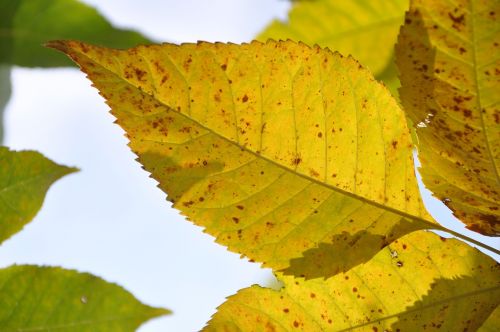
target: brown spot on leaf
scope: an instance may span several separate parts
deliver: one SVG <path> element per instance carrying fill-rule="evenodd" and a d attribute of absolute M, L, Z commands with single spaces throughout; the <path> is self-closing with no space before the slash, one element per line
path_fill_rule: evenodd
<path fill-rule="evenodd" d="M 448 14 L 449 18 L 455 23 L 460 24 L 464 23 L 465 17 L 465 15 L 463 14 L 459 16 L 454 16 L 451 12 L 449 13 Z"/>
<path fill-rule="evenodd" d="M 146 73 L 146 72 L 141 70 L 137 68 L 135 69 L 135 73 L 136 75 L 138 80 L 142 81 L 144 76 Z"/>
<path fill-rule="evenodd" d="M 315 170 L 311 168 L 310 171 L 310 175 L 314 177 L 319 177 L 320 173 Z"/>
<path fill-rule="evenodd" d="M 242 98 L 242 102 L 244 103 L 248 101 L 248 96 L 246 95 L 245 94 Z"/>

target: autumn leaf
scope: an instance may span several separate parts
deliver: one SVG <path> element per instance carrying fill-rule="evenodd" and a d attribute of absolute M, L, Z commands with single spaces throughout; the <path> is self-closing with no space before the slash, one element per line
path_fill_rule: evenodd
<path fill-rule="evenodd" d="M 367 263 L 327 280 L 317 279 L 306 281 L 300 278 L 281 277 L 285 287 L 277 291 L 257 286 L 244 289 L 232 296 L 220 307 L 204 331 L 356 331 L 473 331 L 482 326 L 495 309 L 500 302 L 500 267 L 494 260 L 465 244 L 453 239 L 443 239 L 432 233 L 421 231 L 404 236 L 381 251 Z"/>
<path fill-rule="evenodd" d="M 108 283 L 101 279 L 86 273 L 79 273 L 75 271 L 58 268 L 22 265 L 0 269 L 0 286 L 2 294 L 0 298 L 0 329 L 4 332 L 31 331 L 69 331 L 73 332 L 94 331 L 134 331 L 144 322 L 152 318 L 170 313 L 167 309 L 155 308 L 142 304 L 128 292 L 116 284 Z"/>
<path fill-rule="evenodd" d="M 330 276 L 364 262 L 393 240 L 414 230 L 438 226 L 424 209 L 415 178 L 411 142 L 403 113 L 385 87 L 375 81 L 370 73 L 354 60 L 318 47 L 311 48 L 302 43 L 270 41 L 239 45 L 206 43 L 177 45 L 145 46 L 122 51 L 97 47 L 78 42 L 54 42 L 49 45 L 67 53 L 79 64 L 107 100 L 117 121 L 126 131 L 132 149 L 179 210 L 231 249 L 274 269 L 308 277 Z"/>
<path fill-rule="evenodd" d="M 396 96 L 399 83 L 393 59 L 395 45 L 400 27 L 404 20 L 404 14 L 408 7 L 408 0 L 353 0 L 349 1 L 327 0 L 318 0 L 314 1 L 301 1 L 294 3 L 289 13 L 288 21 L 273 20 L 256 38 L 264 42 L 269 38 L 277 40 L 291 39 L 295 41 L 300 41 L 312 46 L 316 44 L 344 54 L 353 56 L 372 71 L 377 79 L 382 80 Z"/>
<path fill-rule="evenodd" d="M 46 158 L 38 152 L 32 151 L 10 151 L 7 147 L 0 147 L 0 185 L 0 243 L 22 229 L 24 225 L 32 220 L 42 205 L 45 195 L 50 186 L 57 180 L 65 175 L 75 172 L 77 169 L 59 165 Z"/>
<path fill-rule="evenodd" d="M 453 211 L 454 215 L 465 223 L 468 228 L 486 235 L 500 235 L 500 185 L 499 176 L 500 154 L 499 123 L 500 119 L 498 87 L 499 83 L 500 59 L 498 49 L 500 38 L 498 19 L 500 12 L 500 2 L 468 0 L 459 2 L 418 0 L 413 1 L 397 45 L 397 60 L 403 86 L 400 92 L 404 107 L 416 125 L 420 143 L 418 147 L 422 167 L 420 171 L 425 185 Z"/>

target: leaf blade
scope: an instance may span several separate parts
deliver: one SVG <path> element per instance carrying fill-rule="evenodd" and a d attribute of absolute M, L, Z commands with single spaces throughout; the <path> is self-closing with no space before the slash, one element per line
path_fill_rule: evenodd
<path fill-rule="evenodd" d="M 434 222 L 423 207 L 414 176 L 410 137 L 402 113 L 385 88 L 373 80 L 372 76 L 356 62 L 325 50 L 291 42 L 277 42 L 228 45 L 210 43 L 153 46 L 122 51 L 99 48 L 75 42 L 54 42 L 51 46 L 66 52 L 80 65 L 107 100 L 117 121 L 126 131 L 133 151 L 181 212 L 230 248 L 266 265 L 293 274 L 313 277 L 333 275 L 365 261 L 399 236 L 418 229 L 433 227 Z M 324 91 L 320 89 L 320 82 L 311 79 L 320 68 L 313 69 L 304 59 L 329 67 L 335 78 Z M 320 263 L 325 251 L 343 253 L 332 256 L 331 264 Z M 326 113 L 321 94 L 333 99 Z M 271 69 L 261 78 L 255 69 L 267 67 Z M 371 159 L 358 161 L 357 154 L 371 154 Z M 368 94 L 380 95 L 380 101 L 371 100 Z M 295 68 L 299 74 L 290 75 L 289 68 Z M 311 86 L 317 86 L 316 96 L 311 91 Z M 291 92 L 283 84 L 296 87 Z M 312 207 L 305 207 L 303 202 L 311 202 Z M 364 94 L 357 98 L 352 91 Z M 253 65 L 259 56 L 260 65 Z M 371 126 L 374 118 L 378 126 Z M 363 143 L 352 144 L 354 139 Z"/>
<path fill-rule="evenodd" d="M 500 231 L 499 196 L 500 188 L 499 173 L 500 147 L 498 136 L 499 97 L 495 91 L 500 81 L 491 75 L 498 66 L 500 59 L 494 45 L 500 43 L 500 33 L 493 14 L 500 9 L 498 1 L 483 2 L 468 0 L 456 6 L 450 3 L 414 1 L 403 28 L 397 48 L 397 60 L 403 86 L 400 90 L 403 104 L 417 127 L 417 133 L 421 142 L 419 146 L 419 157 L 422 163 L 421 171 L 424 184 L 452 210 L 455 216 L 465 223 L 467 228 L 486 235 L 498 235 Z"/>
<path fill-rule="evenodd" d="M 0 282 L 2 293 L 0 301 L 0 326 L 5 332 L 24 331 L 47 331 L 51 330 L 72 331 L 87 331 L 108 330 L 133 331 L 145 321 L 151 318 L 170 313 L 167 309 L 155 308 L 142 304 L 128 292 L 116 284 L 108 283 L 101 279 L 90 274 L 52 267 L 44 267 L 25 265 L 15 265 L 0 270 Z"/>
<path fill-rule="evenodd" d="M 32 151 L 22 151 L 20 152 L 12 151 L 5 147 L 0 147 L 0 161 L 2 164 L 0 171 L 0 243 L 19 231 L 24 227 L 24 225 L 31 221 L 41 207 L 46 193 L 51 185 L 60 178 L 66 175 L 77 171 L 77 169 L 59 165 L 46 158 L 38 152 Z"/>
<path fill-rule="evenodd" d="M 390 68 L 393 61 L 393 50 L 399 29 L 404 19 L 404 13 L 408 7 L 408 0 L 388 1 L 376 1 L 358 0 L 352 1 L 319 0 L 297 2 L 293 4 L 286 22 L 274 20 L 255 38 L 264 42 L 270 38 L 276 40 L 285 40 L 290 39 L 303 42 L 311 46 L 316 44 L 347 55 L 351 54 L 374 73 L 375 77 L 383 81 L 396 96 L 399 83 L 396 72 L 391 72 Z M 378 50 L 375 57 L 374 53 L 374 49 Z"/>
<path fill-rule="evenodd" d="M 305 280 L 283 277 L 285 287 L 278 291 L 254 286 L 242 290 L 232 296 L 221 306 L 203 331 L 216 331 L 229 328 L 244 330 L 250 326 L 255 329 L 264 328 L 286 331 L 295 329 L 325 331 L 354 331 L 358 330 L 381 331 L 385 330 L 418 331 L 425 329 L 461 330 L 465 328 L 475 330 L 484 323 L 499 304 L 498 295 L 500 288 L 498 278 L 500 271 L 495 261 L 474 249 L 454 239 L 441 239 L 435 234 L 420 231 L 406 235 L 380 252 L 367 263 L 354 268 L 347 273 L 338 275 L 328 280 Z M 447 269 L 439 268 L 447 265 Z"/>

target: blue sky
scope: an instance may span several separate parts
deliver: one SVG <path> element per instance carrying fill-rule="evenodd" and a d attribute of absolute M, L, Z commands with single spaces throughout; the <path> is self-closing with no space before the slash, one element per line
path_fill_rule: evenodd
<path fill-rule="evenodd" d="M 81 172 L 62 179 L 49 191 L 43 208 L 32 223 L 23 231 L 4 243 L 0 252 L 0 265 L 5 266 L 15 263 L 58 265 L 92 273 L 122 285 L 142 301 L 148 304 L 166 307 L 174 311 L 174 315 L 152 321 L 141 328 L 142 332 L 165 331 L 195 331 L 202 327 L 226 297 L 249 285 L 269 281 L 271 274 L 213 242 L 213 238 L 203 233 L 201 229 L 185 221 L 165 200 L 165 195 L 141 168 L 128 148 L 122 130 L 114 124 L 102 99 L 83 74 L 75 69 L 42 70 L 16 68 L 13 72 L 13 94 L 6 113 L 6 145 L 14 149 L 35 149 L 60 163 L 81 168 Z M 117 26 L 137 29 L 157 41 L 184 42 L 201 40 L 242 42 L 251 40 L 273 17 L 285 18 L 289 5 L 286 0 L 189 0 L 179 1 L 85 0 L 97 8 Z M 456 230 L 464 228 L 453 219 L 443 205 L 426 194 L 426 200 L 431 212 Z M 499 240 L 489 239 L 490 245 L 499 246 Z"/>

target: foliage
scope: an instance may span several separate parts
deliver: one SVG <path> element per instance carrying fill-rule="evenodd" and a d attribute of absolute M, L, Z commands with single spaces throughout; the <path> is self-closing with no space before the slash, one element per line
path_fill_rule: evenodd
<path fill-rule="evenodd" d="M 498 273 L 495 262 L 464 244 L 452 239 L 447 240 L 426 232 L 415 232 L 397 240 L 382 250 L 368 262 L 327 280 L 317 279 L 307 280 L 280 276 L 286 286 L 278 291 L 255 286 L 241 290 L 220 307 L 218 312 L 209 323 L 206 331 L 242 331 L 257 330 L 272 326 L 278 331 L 285 331 L 297 328 L 307 331 L 347 331 L 360 329 L 368 331 L 421 331 L 432 328 L 448 331 L 473 331 L 479 328 L 498 304 L 498 300 L 488 292 L 498 290 Z"/>
<path fill-rule="evenodd" d="M 332 275 L 367 260 L 388 243 L 409 232 L 434 226 L 421 201 L 413 168 L 411 141 L 401 110 L 385 88 L 374 81 L 370 73 L 353 60 L 325 50 L 291 42 L 252 43 L 244 46 L 201 43 L 197 45 L 140 47 L 123 53 L 72 42 L 50 44 L 67 52 L 80 64 L 106 99 L 119 123 L 129 133 L 130 146 L 144 166 L 169 194 L 174 206 L 229 248 L 277 270 L 286 269 L 290 273 L 309 277 Z M 348 255 L 320 261 L 324 251 L 349 251 Z M 315 259 L 315 271 L 309 276 L 303 269 L 311 264 Z"/>
<path fill-rule="evenodd" d="M 154 308 L 141 304 L 129 293 L 120 287 L 88 274 L 51 267 L 29 266 L 12 266 L 0 270 L 0 331 L 38 330 L 83 331 L 109 330 L 116 331 L 133 331 L 143 322 L 153 317 L 166 314 L 167 310 Z M 43 47 L 41 43 L 54 38 L 75 38 L 117 47 L 125 47 L 150 41 L 136 32 L 114 28 L 94 9 L 74 0 L 10 0 L 0 2 L 0 144 L 3 137 L 2 112 L 10 97 L 10 73 L 12 65 L 35 67 L 56 67 L 73 65 L 64 57 Z M 41 206 L 47 191 L 52 183 L 63 176 L 78 169 L 58 165 L 35 151 L 12 151 L 5 147 L 0 147 L 0 243 L 19 231 L 34 218 Z"/>
<path fill-rule="evenodd" d="M 3 166 L 0 170 L 0 243 L 21 230 L 24 225 L 32 220 L 41 206 L 46 193 L 50 185 L 55 181 L 65 175 L 76 171 L 76 169 L 63 166 L 56 164 L 44 157 L 40 153 L 33 151 L 26 151 L 18 152 L 10 151 L 4 147 L 0 147 L 0 160 Z"/>
<path fill-rule="evenodd" d="M 318 0 L 314 1 L 301 1 L 291 8 L 287 22 L 275 20 L 258 35 L 257 40 L 265 41 L 269 38 L 279 40 L 291 39 L 297 41 L 301 41 L 311 46 L 316 44 L 322 47 L 326 47 L 344 54 L 350 54 L 371 70 L 375 77 L 385 83 L 393 94 L 397 94 L 399 83 L 394 62 L 394 52 L 393 47 L 396 41 L 399 29 L 404 19 L 404 13 L 408 6 L 408 0 L 379 1 L 363 0 L 338 1 L 333 0 Z"/>
<path fill-rule="evenodd" d="M 426 186 L 453 211 L 455 216 L 465 223 L 467 227 L 483 234 L 500 236 L 499 188 L 500 152 L 498 135 L 500 120 L 498 85 L 500 70 L 498 9 L 499 1 L 469 1 L 469 7 L 464 4 L 451 7 L 440 2 L 424 1 L 413 1 L 406 19 L 407 24 L 402 29 L 397 49 L 403 87 L 401 91 L 403 105 L 414 122 L 421 125 L 417 127 L 418 138 L 423 142 L 419 146 L 419 157 L 422 163 L 421 173 Z"/>
<path fill-rule="evenodd" d="M 140 43 L 150 43 L 151 41 L 137 32 L 129 30 L 118 29 L 114 27 L 94 9 L 76 0 L 9 0 L 0 2 L 0 139 L 1 144 L 3 137 L 3 110 L 10 97 L 10 66 L 14 65 L 28 67 L 61 67 L 74 65 L 67 58 L 43 47 L 43 43 L 52 39 L 58 39 L 73 38 L 112 47 L 130 47 Z"/>
<path fill-rule="evenodd" d="M 99 278 L 86 273 L 79 273 L 75 271 L 58 268 L 22 265 L 9 267 L 0 270 L 0 286 L 2 293 L 0 300 L 0 327 L 3 332 L 27 331 L 134 331 L 142 323 L 150 318 L 169 313 L 168 310 L 149 307 L 140 303 L 131 294 L 115 284 L 108 283 Z"/>
<path fill-rule="evenodd" d="M 499 327 L 500 267 L 493 259 L 457 240 L 440 238 L 426 230 L 443 230 L 469 241 L 466 237 L 443 227 L 428 214 L 421 200 L 414 171 L 412 149 L 418 148 L 424 182 L 470 228 L 486 235 L 498 235 L 499 146 L 498 133 L 498 45 L 500 41 L 496 19 L 500 5 L 498 1 L 463 0 L 459 1 L 411 0 L 399 37 L 395 55 L 401 79 L 401 107 L 396 98 L 397 79 L 392 48 L 408 2 L 404 1 L 320 1 L 295 3 L 287 23 L 275 21 L 255 41 L 242 45 L 214 43 L 150 45 L 121 50 L 91 45 L 80 41 L 55 41 L 47 44 L 66 53 L 82 68 L 109 104 L 118 124 L 126 131 L 131 148 L 177 209 L 230 249 L 271 268 L 284 285 L 279 291 L 255 286 L 240 291 L 221 306 L 205 330 L 327 330 L 344 331 L 360 329 L 373 331 L 472 330 L 496 331 Z M 405 116 L 416 125 L 416 146 L 411 139 Z M 77 296 L 67 301 L 78 302 Z"/>
<path fill-rule="evenodd" d="M 150 307 L 142 304 L 121 287 L 106 282 L 92 275 L 59 268 L 23 265 L 19 266 L 14 265 L 0 270 L 0 330 L 7 332 L 34 330 L 48 331 L 54 329 L 65 331 L 94 331 L 98 330 L 133 331 L 143 322 L 153 317 L 169 313 L 168 310 Z M 0 147 L 0 161 L 3 166 L 0 170 L 0 242 L 21 230 L 24 225 L 31 221 L 40 208 L 46 193 L 52 183 L 63 176 L 76 171 L 77 169 L 56 164 L 39 153 L 32 151 L 11 151 L 4 147 Z"/>

